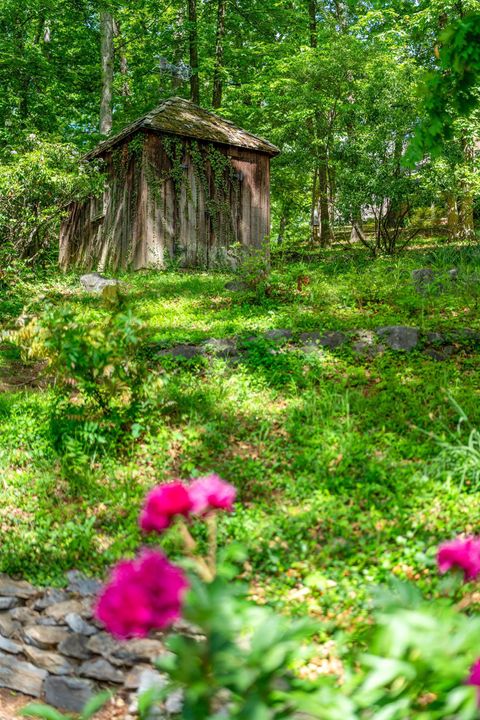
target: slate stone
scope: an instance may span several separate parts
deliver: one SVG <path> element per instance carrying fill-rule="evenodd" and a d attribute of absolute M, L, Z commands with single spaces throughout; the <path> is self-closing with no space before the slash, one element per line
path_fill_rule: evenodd
<path fill-rule="evenodd" d="M 113 653 L 125 644 L 114 640 L 107 632 L 101 632 L 89 638 L 86 647 L 93 654 L 105 656 L 115 664 L 113 657 Z M 124 664 L 118 661 L 117 660 L 118 664 Z"/>
<path fill-rule="evenodd" d="M 66 573 L 67 579 L 69 580 L 68 591 L 79 595 L 83 597 L 87 597 L 95 595 L 101 590 L 102 584 L 99 580 L 85 576 L 84 574 L 76 570 L 73 570 Z"/>
<path fill-rule="evenodd" d="M 77 633 L 89 636 L 96 634 L 98 631 L 96 627 L 88 623 L 77 613 L 72 612 L 65 615 L 65 621 L 66 623 L 74 633 Z"/>
<path fill-rule="evenodd" d="M 144 661 L 150 661 L 166 652 L 164 644 L 160 641 L 149 638 L 133 640 L 120 644 L 111 654 L 113 657 L 124 660 L 125 662 L 132 663 Z"/>
<path fill-rule="evenodd" d="M 22 646 L 18 643 L 0 634 L 0 651 L 7 652 L 13 654 L 19 654 L 22 650 Z"/>
<path fill-rule="evenodd" d="M 60 623 L 65 624 L 65 619 L 68 614 L 75 613 L 79 613 L 82 611 L 83 607 L 80 601 L 72 599 L 53 604 L 45 610 L 45 615 Z"/>
<path fill-rule="evenodd" d="M 63 628 L 35 625 L 31 625 L 23 628 L 23 636 L 26 643 L 37 647 L 41 649 L 49 649 L 53 648 L 68 637 L 69 631 Z"/>
<path fill-rule="evenodd" d="M 40 598 L 36 600 L 31 606 L 33 610 L 42 611 L 51 606 L 68 600 L 68 594 L 63 590 L 54 588 L 46 591 L 46 593 Z"/>
<path fill-rule="evenodd" d="M 17 581 L 13 580 L 3 573 L 0 576 L 0 596 L 14 597 L 24 599 L 30 598 L 38 594 L 38 590 L 29 583 L 25 581 Z"/>
<path fill-rule="evenodd" d="M 152 668 L 149 666 L 140 664 L 130 669 L 125 677 L 124 684 L 124 688 L 127 690 L 136 690 L 140 687 L 142 676 L 145 671 L 152 672 Z"/>
<path fill-rule="evenodd" d="M 14 607 L 10 612 L 10 617 L 14 620 L 19 622 L 23 624 L 35 624 L 38 618 L 40 617 L 38 613 L 34 611 L 27 607 Z"/>
<path fill-rule="evenodd" d="M 67 656 L 82 660 L 90 659 L 91 653 L 87 647 L 88 638 L 84 635 L 74 633 L 71 634 L 59 644 L 58 649 L 62 654 Z"/>
<path fill-rule="evenodd" d="M 143 671 L 139 679 L 138 689 L 132 699 L 132 702 L 129 708 L 130 712 L 137 713 L 138 711 L 138 698 L 142 695 L 150 690 L 157 689 L 162 690 L 165 686 L 168 678 L 152 668 L 148 668 Z M 170 716 L 163 713 L 157 705 L 148 716 L 148 720 L 162 720 L 165 718 Z"/>
<path fill-rule="evenodd" d="M 299 335 L 299 339 L 301 342 L 311 344 L 309 343 L 314 343 L 318 342 L 321 336 L 321 333 L 317 331 L 312 331 L 310 332 L 306 332 L 302 333 Z"/>
<path fill-rule="evenodd" d="M 95 686 L 90 680 L 74 678 L 63 676 L 48 676 L 45 681 L 45 701 L 56 708 L 68 711 L 76 712 L 80 712 L 95 693 Z"/>
<path fill-rule="evenodd" d="M 0 686 L 35 697 L 41 697 L 43 690 L 43 685 L 48 675 L 46 671 L 35 667 L 30 663 L 19 660 L 14 656 L 0 653 Z"/>
<path fill-rule="evenodd" d="M 352 345 L 352 348 L 354 352 L 360 355 L 367 355 L 371 356 L 378 354 L 379 350 L 377 348 L 377 339 L 375 333 L 369 330 L 358 330 L 355 335 L 355 339 Z"/>
<path fill-rule="evenodd" d="M 321 346 L 327 347 L 331 349 L 335 349 L 346 343 L 349 340 L 346 334 L 340 331 L 331 331 L 325 333 L 320 337 L 318 341 Z"/>
<path fill-rule="evenodd" d="M 7 610 L 9 610 L 13 608 L 18 605 L 19 601 L 19 599 L 14 597 L 0 597 L 0 611 Z"/>
<path fill-rule="evenodd" d="M 292 331 L 285 329 L 274 329 L 264 333 L 263 337 L 268 340 L 275 342 L 282 342 L 290 339 L 293 335 Z"/>
<path fill-rule="evenodd" d="M 43 669 L 55 675 L 71 675 L 75 669 L 74 665 L 65 658 L 59 653 L 42 650 L 32 646 L 24 645 L 24 652 L 27 657 L 35 666 Z"/>
<path fill-rule="evenodd" d="M 117 683 L 122 683 L 124 678 L 124 674 L 113 666 L 109 661 L 104 658 L 98 658 L 86 661 L 80 665 L 79 674 L 83 676 L 95 679 L 99 681 Z"/>
<path fill-rule="evenodd" d="M 447 359 L 451 357 L 455 351 L 455 347 L 450 345 L 449 345 L 438 348 L 434 347 L 426 348 L 424 352 L 426 355 L 437 361 L 442 361 Z"/>
<path fill-rule="evenodd" d="M 181 713 L 183 705 L 183 701 L 184 697 L 183 690 L 179 689 L 169 694 L 165 702 L 165 709 L 169 715 L 177 715 Z"/>
<path fill-rule="evenodd" d="M 9 638 L 14 635 L 16 631 L 20 629 L 20 624 L 12 619 L 9 612 L 0 612 L 0 633 L 4 636 Z"/>
<path fill-rule="evenodd" d="M 377 333 L 391 349 L 399 351 L 411 351 L 417 346 L 419 339 L 419 332 L 417 328 L 397 325 L 398 326 L 386 326 L 377 329 Z"/>
<path fill-rule="evenodd" d="M 435 279 L 435 274 L 433 270 L 429 268 L 421 268 L 412 271 L 411 276 L 414 283 L 419 287 L 426 286 L 432 283 Z"/>
<path fill-rule="evenodd" d="M 83 288 L 86 292 L 100 294 L 103 292 L 106 287 L 118 286 L 119 282 L 118 280 L 106 278 L 101 274 L 97 272 L 93 272 L 80 276 L 80 282 Z"/>
<path fill-rule="evenodd" d="M 426 341 L 429 343 L 433 344 L 438 345 L 443 343 L 445 339 L 443 335 L 441 333 L 435 332 L 428 332 L 426 335 Z"/>
<path fill-rule="evenodd" d="M 157 356 L 163 356 L 182 357 L 186 359 L 190 359 L 204 354 L 204 348 L 200 346 L 185 344 L 179 344 L 170 348 L 161 350 L 157 352 Z"/>

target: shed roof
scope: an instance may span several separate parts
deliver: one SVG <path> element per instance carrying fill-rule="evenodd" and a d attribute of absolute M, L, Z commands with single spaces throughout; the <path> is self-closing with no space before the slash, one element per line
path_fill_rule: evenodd
<path fill-rule="evenodd" d="M 127 126 L 119 133 L 103 141 L 93 150 L 86 155 L 86 160 L 99 156 L 139 130 L 145 129 L 235 146 L 265 153 L 274 156 L 280 152 L 276 146 L 265 140 L 237 127 L 231 122 L 186 100 L 179 97 L 172 97 L 148 113 Z"/>

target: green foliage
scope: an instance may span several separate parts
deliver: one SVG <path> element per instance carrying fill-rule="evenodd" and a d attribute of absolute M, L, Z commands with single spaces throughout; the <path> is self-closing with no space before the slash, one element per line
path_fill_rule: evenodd
<path fill-rule="evenodd" d="M 24 144 L 19 144 L 0 154 L 0 245 L 3 253 L 10 248 L 13 257 L 23 256 L 38 261 L 40 256 L 51 253 L 58 241 L 59 225 L 69 202 L 103 191 L 103 179 L 94 166 L 79 162 L 80 158 L 79 152 L 74 146 L 60 143 L 31 134 L 26 139 Z"/>
<path fill-rule="evenodd" d="M 14 335 L 16 342 L 24 346 L 27 357 L 41 359 L 46 363 L 45 374 L 54 381 L 55 391 L 51 411 L 50 427 L 54 445 L 61 456 L 64 465 L 77 471 L 88 467 L 90 458 L 111 448 L 127 437 L 136 438 L 144 431 L 149 394 L 155 389 L 152 385 L 147 388 L 148 367 L 140 351 L 144 337 L 144 330 L 141 323 L 122 302 L 114 300 L 114 307 L 96 319 L 82 320 L 70 307 L 48 307 L 43 313 Z"/>
<path fill-rule="evenodd" d="M 37 703 L 30 703 L 19 712 L 20 716 L 29 717 L 40 718 L 40 720 L 71 720 L 72 716 L 64 714 L 48 706 Z M 111 692 L 105 691 L 97 695 L 88 701 L 80 715 L 78 720 L 89 720 L 106 705 L 112 696 Z"/>

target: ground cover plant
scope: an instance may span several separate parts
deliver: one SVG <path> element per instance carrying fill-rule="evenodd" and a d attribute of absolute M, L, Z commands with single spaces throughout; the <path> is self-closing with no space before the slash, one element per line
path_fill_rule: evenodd
<path fill-rule="evenodd" d="M 115 441 L 102 452 L 91 453 L 89 443 L 77 442 L 68 455 L 68 470 L 52 429 L 52 414 L 58 390 L 53 377 L 32 361 L 23 364 L 18 344 L 11 342 L 17 330 L 13 313 L 3 320 L 0 410 L 2 492 L 2 570 L 42 582 L 62 582 L 64 570 L 76 566 L 95 574 L 138 545 L 136 516 L 144 491 L 157 481 L 217 470 L 237 486 L 242 503 L 221 525 L 221 542 L 242 541 L 248 549 L 243 571 L 258 602 L 271 602 L 325 619 L 325 637 L 335 623 L 360 632 L 369 614 L 369 586 L 381 582 L 392 572 L 400 578 L 415 578 L 425 592 L 438 593 L 434 561 L 435 549 L 440 539 L 477 528 L 479 515 L 476 455 L 470 453 L 471 466 L 465 474 L 464 456 L 478 426 L 478 365 L 473 348 L 461 344 L 450 358 L 439 361 L 415 351 L 408 354 L 389 351 L 372 358 L 343 349 L 307 355 L 297 350 L 286 353 L 272 341 L 261 339 L 249 343 L 242 361 L 173 358 L 157 354 L 158 348 L 215 337 L 248 336 L 277 328 L 348 330 L 401 322 L 434 331 L 478 326 L 472 298 L 477 252 L 476 247 L 453 248 L 426 240 L 399 261 L 372 259 L 361 249 L 349 255 L 339 246 L 315 261 L 287 264 L 275 259 L 269 282 L 283 291 L 260 297 L 253 291 L 232 293 L 224 289 L 227 274 L 167 272 L 125 276 L 126 296 L 132 315 L 144 324 L 146 372 L 157 388 L 149 412 L 130 419 L 119 442 Z M 59 280 L 27 279 L 25 320 L 45 316 L 45 297 L 54 312 L 72 312 L 87 334 L 95 324 L 108 322 L 112 308 L 78 290 L 76 276 Z M 453 267 L 459 268 L 459 282 L 443 282 L 421 293 L 414 292 L 410 271 L 423 266 L 433 267 L 441 278 Z M 298 275 L 310 277 L 309 285 L 298 290 Z M 179 543 L 173 534 L 166 544 L 173 552 Z M 15 386 L 21 367 L 23 380 Z"/>

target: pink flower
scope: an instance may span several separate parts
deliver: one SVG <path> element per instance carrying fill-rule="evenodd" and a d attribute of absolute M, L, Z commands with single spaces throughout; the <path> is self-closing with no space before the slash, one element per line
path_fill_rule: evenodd
<path fill-rule="evenodd" d="M 183 596 L 188 583 L 181 569 L 171 564 L 161 552 L 152 550 L 144 550 L 135 560 L 119 562 L 113 570 L 109 581 L 100 594 L 95 610 L 95 615 L 113 636 L 123 639 L 134 637 L 146 637 L 151 629 L 163 629 L 180 617 Z"/>
<path fill-rule="evenodd" d="M 192 508 L 192 503 L 188 490 L 179 481 L 157 486 L 147 495 L 143 509 L 140 518 L 140 525 L 143 531 L 148 532 L 161 532 L 168 528 L 172 523 L 175 516 L 178 515 L 188 516 Z"/>
<path fill-rule="evenodd" d="M 475 580 L 480 574 L 480 537 L 471 537 L 469 538 L 459 538 L 442 544 L 439 548 L 437 557 L 438 567 L 441 574 L 445 573 L 453 568 L 457 568 L 463 571 L 465 582 Z"/>
<path fill-rule="evenodd" d="M 472 686 L 476 686 L 478 688 L 477 693 L 477 700 L 479 708 L 480 706 L 480 660 L 477 660 L 471 667 L 469 676 L 467 680 L 467 684 Z"/>
<path fill-rule="evenodd" d="M 223 480 L 217 474 L 212 474 L 207 476 L 199 478 L 192 483 L 189 488 L 189 493 L 192 504 L 192 512 L 196 514 L 206 514 L 211 510 L 218 509 L 231 511 L 236 497 L 236 488 Z"/>

